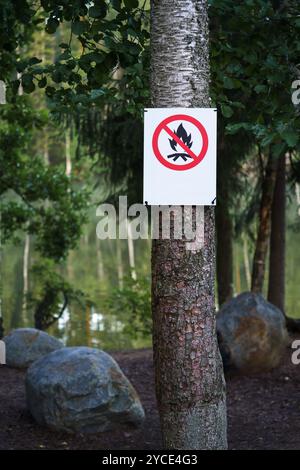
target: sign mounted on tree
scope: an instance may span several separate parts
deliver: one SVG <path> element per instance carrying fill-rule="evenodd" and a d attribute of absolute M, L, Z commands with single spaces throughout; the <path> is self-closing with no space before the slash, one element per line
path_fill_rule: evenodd
<path fill-rule="evenodd" d="M 144 202 L 150 205 L 215 205 L 216 197 L 216 109 L 208 108 L 149 108 L 145 110 L 144 129 Z"/>

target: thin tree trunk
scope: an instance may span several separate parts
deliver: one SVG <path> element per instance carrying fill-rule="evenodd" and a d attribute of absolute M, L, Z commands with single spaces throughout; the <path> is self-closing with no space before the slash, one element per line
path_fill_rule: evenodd
<path fill-rule="evenodd" d="M 152 250 L 152 292 L 153 334 L 156 389 L 164 446 L 169 449 L 226 449 L 226 416 L 225 391 L 222 365 L 216 336 L 214 286 L 215 241 L 214 220 L 214 207 L 206 207 L 204 216 L 205 232 L 204 248 L 194 252 L 186 250 L 185 240 L 154 240 Z M 151 0 L 151 83 L 152 103 L 154 107 L 209 107 L 209 68 L 207 0 Z"/>
<path fill-rule="evenodd" d="M 104 276 L 104 269 L 102 253 L 100 243 L 100 241 L 97 237 L 96 242 L 96 247 L 97 265 L 97 275 L 99 280 L 103 280 Z"/>
<path fill-rule="evenodd" d="M 85 309 L 85 318 L 86 336 L 86 342 L 87 346 L 90 346 L 91 344 L 91 331 L 90 324 L 91 320 L 92 308 L 91 304 L 87 302 Z"/>
<path fill-rule="evenodd" d="M 218 301 L 220 306 L 233 297 L 233 258 L 232 235 L 233 230 L 231 217 L 229 212 L 227 188 L 223 185 L 219 183 L 218 192 L 218 204 L 216 210 L 216 223 L 217 245 L 217 255 L 216 259 L 218 294 Z"/>
<path fill-rule="evenodd" d="M 295 189 L 296 199 L 298 207 L 298 214 L 300 217 L 300 184 L 298 183 L 295 184 Z"/>
<path fill-rule="evenodd" d="M 44 138 L 44 150 L 43 152 L 44 162 L 47 167 L 49 164 L 49 155 L 48 138 L 47 133 L 46 131 Z"/>
<path fill-rule="evenodd" d="M 134 242 L 132 236 L 132 230 L 131 225 L 129 219 L 127 225 L 127 230 L 128 238 L 127 236 L 128 245 L 129 265 L 130 265 L 131 275 L 132 279 L 135 280 L 137 279 L 136 268 L 135 261 Z"/>
<path fill-rule="evenodd" d="M 237 294 L 241 293 L 241 281 L 240 270 L 240 266 L 239 261 L 237 255 L 236 257 L 235 265 L 235 269 L 236 275 L 235 273 L 236 281 L 236 292 Z"/>
<path fill-rule="evenodd" d="M 246 235 L 244 233 L 243 238 L 243 252 L 244 264 L 245 274 L 247 285 L 247 290 L 249 290 L 251 286 L 251 272 L 250 267 L 249 254 L 248 243 Z"/>
<path fill-rule="evenodd" d="M 116 255 L 117 253 L 117 273 L 118 277 L 119 289 L 123 290 L 123 282 L 124 274 L 123 267 L 122 254 L 121 245 L 121 241 L 118 237 L 116 240 L 117 246 Z"/>
<path fill-rule="evenodd" d="M 71 176 L 72 169 L 71 150 L 71 145 L 70 130 L 68 129 L 66 130 L 65 141 L 65 148 L 66 166 L 66 176 Z"/>
<path fill-rule="evenodd" d="M 277 172 L 278 160 L 270 150 L 262 187 L 262 192 L 259 216 L 259 222 L 253 264 L 252 272 L 251 291 L 255 293 L 261 293 L 263 289 L 265 271 L 265 267 L 269 243 L 271 227 L 271 214 L 272 204 Z"/>
<path fill-rule="evenodd" d="M 24 245 L 23 260 L 23 312 L 24 318 L 26 321 L 27 317 L 27 297 L 29 290 L 29 264 L 30 242 L 30 235 L 26 233 Z"/>
<path fill-rule="evenodd" d="M 280 159 L 278 166 L 275 188 L 272 206 L 271 228 L 270 247 L 269 277 L 268 300 L 279 308 L 283 313 L 285 310 L 285 224 L 286 192 L 285 169 L 285 154 Z"/>

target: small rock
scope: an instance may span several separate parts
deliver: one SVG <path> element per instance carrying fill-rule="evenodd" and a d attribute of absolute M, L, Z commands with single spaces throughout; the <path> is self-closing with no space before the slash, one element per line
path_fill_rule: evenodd
<path fill-rule="evenodd" d="M 26 378 L 26 394 L 29 410 L 36 421 L 55 430 L 83 433 L 92 433 L 101 432 L 113 429 L 120 429 L 121 425 L 138 425 L 144 420 L 144 411 L 136 392 L 113 358 L 101 350 L 85 347 L 68 347 L 53 352 L 35 362 L 28 370 Z"/>
<path fill-rule="evenodd" d="M 12 331 L 6 336 L 3 339 L 6 346 L 6 364 L 11 367 L 22 368 L 26 368 L 36 360 L 51 352 L 64 347 L 62 342 L 46 333 L 37 329 L 31 328 L 20 328 Z"/>

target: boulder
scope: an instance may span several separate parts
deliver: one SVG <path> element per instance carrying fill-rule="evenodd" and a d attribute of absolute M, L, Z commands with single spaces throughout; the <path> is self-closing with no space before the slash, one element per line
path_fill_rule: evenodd
<path fill-rule="evenodd" d="M 217 315 L 217 329 L 219 344 L 224 366 L 225 372 L 252 373 L 260 372 L 271 369 L 277 366 L 288 343 L 288 336 L 284 314 L 276 307 L 264 299 L 262 295 L 245 292 L 234 298 L 225 304 Z"/>
<path fill-rule="evenodd" d="M 57 339 L 42 331 L 32 328 L 20 328 L 12 331 L 6 336 L 3 339 L 6 345 L 6 362 L 9 367 L 26 368 L 36 360 L 51 352 L 64 347 L 63 343 Z"/>
<path fill-rule="evenodd" d="M 53 429 L 70 432 L 93 433 L 115 429 L 119 429 L 121 425 L 138 425 L 144 420 L 144 411 L 137 394 L 135 390 L 112 357 L 103 351 L 86 347 L 67 347 L 51 353 L 37 361 L 28 369 L 26 379 L 26 396 L 29 409 L 36 422 Z"/>

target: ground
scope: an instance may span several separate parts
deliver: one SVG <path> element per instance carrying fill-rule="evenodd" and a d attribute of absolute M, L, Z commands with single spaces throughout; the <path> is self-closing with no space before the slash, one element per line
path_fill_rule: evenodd
<path fill-rule="evenodd" d="M 39 426 L 34 422 L 26 408 L 24 388 L 24 380 L 25 372 L 0 366 L 0 449 L 133 449 L 156 450 L 161 449 L 161 439 L 158 414 L 155 401 L 152 354 L 152 350 L 139 350 L 135 351 L 112 353 L 139 393 L 146 412 L 146 421 L 141 429 L 105 433 L 90 436 L 55 433 Z M 300 449 L 300 365 L 296 366 L 291 363 L 291 350 L 289 349 L 280 367 L 270 372 L 250 377 L 235 377 L 227 379 L 228 429 L 229 449 Z"/>

